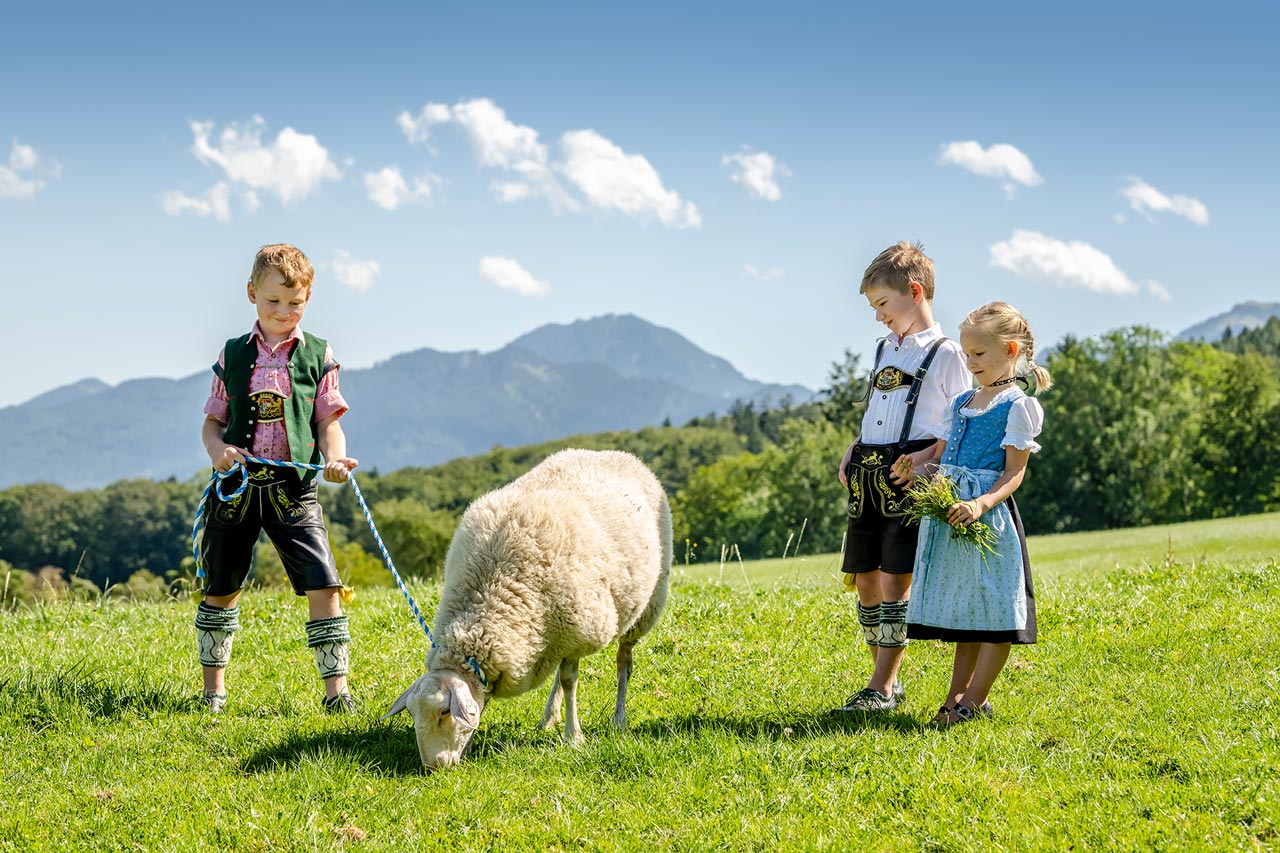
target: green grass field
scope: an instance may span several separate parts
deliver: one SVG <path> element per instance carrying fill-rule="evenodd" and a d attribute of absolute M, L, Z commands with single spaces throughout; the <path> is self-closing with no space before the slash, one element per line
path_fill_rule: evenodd
<path fill-rule="evenodd" d="M 408 717 L 382 722 L 379 716 L 420 671 L 426 641 L 396 590 L 363 590 L 351 606 L 358 716 L 332 719 L 319 713 L 319 683 L 303 639 L 304 605 L 290 594 L 252 590 L 243 601 L 227 714 L 213 719 L 197 710 L 192 601 L 131 605 L 110 601 L 21 609 L 0 615 L 0 850 L 1064 850 L 1269 850 L 1280 840 L 1280 606 L 1280 516 L 1271 515 L 1143 530 L 1041 537 L 1030 543 L 1038 590 L 1041 644 L 1017 650 L 993 692 L 997 718 L 943 732 L 924 728 L 948 681 L 949 646 L 914 643 L 903 667 L 909 702 L 891 717 L 863 722 L 827 713 L 865 683 L 868 659 L 857 634 L 852 596 L 840 592 L 834 555 L 678 567 L 669 612 L 637 651 L 627 734 L 608 729 L 614 683 L 610 653 L 584 659 L 579 694 L 587 743 L 575 749 L 536 729 L 543 692 L 490 706 L 465 763 L 451 771 L 422 775 Z M 438 587 L 413 589 L 426 614 L 433 612 Z"/>

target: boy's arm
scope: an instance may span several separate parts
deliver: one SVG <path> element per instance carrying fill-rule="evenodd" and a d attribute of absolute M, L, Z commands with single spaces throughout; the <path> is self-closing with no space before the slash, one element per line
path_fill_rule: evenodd
<path fill-rule="evenodd" d="M 214 469 L 221 472 L 229 471 L 237 463 L 245 463 L 244 450 L 224 442 L 223 437 L 227 425 L 212 416 L 206 416 L 201 432 L 202 441 Z"/>
<path fill-rule="evenodd" d="M 340 414 L 334 414 L 321 420 L 316 426 L 317 444 L 325 460 L 324 475 L 325 479 L 331 482 L 342 482 L 348 480 L 350 473 L 359 465 L 358 460 L 347 456 L 345 434 L 339 422 Z"/>
<path fill-rule="evenodd" d="M 846 450 L 841 461 L 838 472 L 838 478 L 843 488 L 848 489 L 848 485 L 847 470 L 852 457 L 852 453 L 854 448 L 860 440 L 860 437 L 850 444 Z"/>
<path fill-rule="evenodd" d="M 969 372 L 963 352 L 956 343 L 952 341 L 944 345 L 945 349 L 939 356 L 938 362 L 931 373 L 936 372 L 940 387 L 947 400 L 952 400 L 955 396 L 971 389 L 974 385 L 972 374 Z"/>

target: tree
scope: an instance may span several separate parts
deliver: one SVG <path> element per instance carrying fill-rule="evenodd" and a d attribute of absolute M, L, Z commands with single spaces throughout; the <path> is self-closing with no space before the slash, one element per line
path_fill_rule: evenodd
<path fill-rule="evenodd" d="M 845 349 L 842 361 L 832 363 L 828 373 L 828 384 L 819 394 L 824 398 L 821 407 L 823 416 L 843 435 L 847 436 L 850 441 L 860 432 L 862 415 L 865 411 L 869 378 L 859 365 L 860 357 L 849 349 Z"/>

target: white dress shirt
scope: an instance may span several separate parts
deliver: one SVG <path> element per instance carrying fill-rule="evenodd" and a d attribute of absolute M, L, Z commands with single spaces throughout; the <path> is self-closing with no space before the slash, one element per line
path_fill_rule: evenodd
<path fill-rule="evenodd" d="M 941 344 L 930 365 L 915 405 L 915 412 L 908 440 L 946 437 L 943 425 L 949 418 L 949 403 L 958 394 L 972 387 L 972 376 L 967 369 L 962 347 L 952 339 Z M 872 387 L 862 425 L 860 441 L 867 444 L 893 444 L 899 440 L 907 409 L 905 404 L 909 390 L 909 384 L 890 391 L 881 391 Z M 879 363 L 873 368 L 877 371 L 889 366 L 897 367 L 911 375 L 920 367 L 933 343 L 944 336 L 940 325 L 936 323 L 929 328 L 899 340 L 892 335 L 886 337 Z"/>

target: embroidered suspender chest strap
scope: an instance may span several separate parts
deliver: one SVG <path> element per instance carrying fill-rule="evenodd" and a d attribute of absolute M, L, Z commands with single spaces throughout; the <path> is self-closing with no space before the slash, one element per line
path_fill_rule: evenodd
<path fill-rule="evenodd" d="M 915 412 L 915 405 L 917 401 L 930 365 L 940 347 L 947 339 L 943 337 L 934 343 L 929 350 L 920 366 L 915 373 L 905 402 L 906 412 L 901 433 L 897 445 L 900 451 L 908 443 Z"/>

